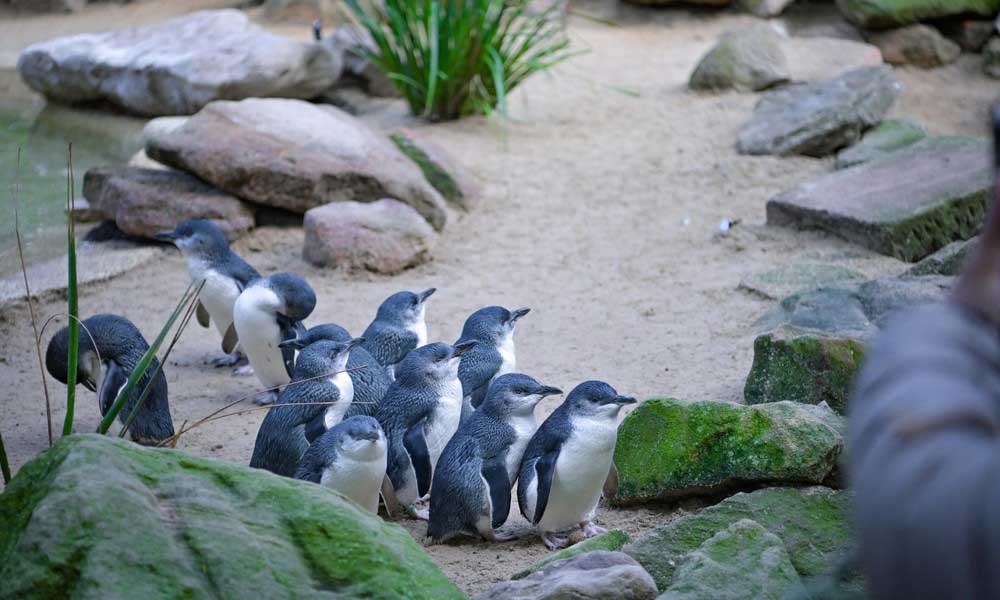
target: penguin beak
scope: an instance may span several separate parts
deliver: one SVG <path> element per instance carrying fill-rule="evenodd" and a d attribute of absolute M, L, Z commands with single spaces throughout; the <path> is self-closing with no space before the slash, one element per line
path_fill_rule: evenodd
<path fill-rule="evenodd" d="M 87 389 L 92 392 L 97 393 L 97 387 L 96 383 L 92 377 L 88 374 L 81 379 L 80 383 Z"/>
<path fill-rule="evenodd" d="M 522 317 L 530 312 L 530 308 L 520 308 L 512 311 L 508 323 L 513 324 Z"/>
<path fill-rule="evenodd" d="M 357 434 L 356 438 L 363 440 L 368 440 L 373 442 L 377 442 L 380 437 L 380 431 L 377 429 L 371 429 L 373 430 L 361 432 Z"/>
<path fill-rule="evenodd" d="M 178 236 L 175 232 L 175 230 L 164 230 L 166 231 L 161 231 L 154 234 L 153 238 L 158 241 L 169 243 L 173 243 L 177 240 Z"/>
<path fill-rule="evenodd" d="M 536 393 L 540 395 L 543 398 L 549 396 L 562 394 L 564 392 L 560 389 L 555 387 L 549 386 L 540 386 Z"/>
<path fill-rule="evenodd" d="M 468 351 L 475 347 L 479 342 L 472 340 L 470 341 L 463 342 L 454 346 L 454 350 L 453 357 L 460 357 Z"/>
<path fill-rule="evenodd" d="M 430 288 L 417 294 L 420 303 L 423 303 L 432 295 L 436 292 L 436 288 Z"/>
<path fill-rule="evenodd" d="M 611 402 L 620 405 L 636 404 L 637 400 L 633 397 L 626 396 L 618 395 Z"/>
<path fill-rule="evenodd" d="M 347 342 L 347 348 L 348 350 L 361 345 L 366 342 L 366 338 L 362 337 L 357 337 Z"/>

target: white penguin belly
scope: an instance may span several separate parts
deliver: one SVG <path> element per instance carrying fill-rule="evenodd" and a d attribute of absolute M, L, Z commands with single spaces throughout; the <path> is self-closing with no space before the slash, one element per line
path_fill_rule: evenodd
<path fill-rule="evenodd" d="M 461 418 L 462 402 L 462 388 L 461 383 L 456 376 L 446 382 L 434 410 L 426 422 L 424 429 L 424 434 L 433 472 L 445 446 L 457 430 Z"/>
<path fill-rule="evenodd" d="M 508 451 L 506 459 L 506 465 L 510 483 L 513 484 L 517 476 L 526 446 L 537 429 L 538 425 L 533 413 L 532 414 L 521 416 L 516 416 L 509 421 L 509 425 L 515 430 L 515 438 Z"/>
<path fill-rule="evenodd" d="M 251 287 L 244 291 L 237 300 L 234 307 L 234 323 L 241 347 L 248 358 L 259 380 L 265 388 L 273 388 L 286 385 L 290 381 L 279 346 L 280 340 L 280 329 L 275 318 L 275 313 L 262 307 L 272 302 L 279 303 L 273 292 L 263 287 Z"/>
<path fill-rule="evenodd" d="M 235 281 L 213 269 L 209 268 L 201 261 L 196 261 L 189 265 L 189 273 L 193 282 L 197 283 L 204 279 L 204 285 L 199 296 L 199 300 L 208 312 L 217 330 L 223 337 L 233 320 L 234 305 L 241 292 Z"/>
<path fill-rule="evenodd" d="M 501 365 L 491 380 L 491 382 L 502 375 L 515 372 L 516 368 L 516 356 L 513 335 L 509 334 L 498 344 L 497 349 L 501 357 Z"/>
<path fill-rule="evenodd" d="M 339 393 L 338 400 L 332 405 L 327 407 L 324 416 L 324 425 L 329 429 L 341 422 L 353 402 L 354 390 L 353 383 L 346 371 L 335 375 L 329 379 L 329 382 L 335 385 L 338 389 Z"/>
<path fill-rule="evenodd" d="M 543 515 L 538 525 L 543 532 L 554 532 L 571 528 L 591 519 L 598 503 L 611 466 L 617 434 L 616 421 L 602 416 L 586 418 L 574 418 L 573 423 L 573 432 L 562 446 L 556 462 L 547 504 Z"/>
<path fill-rule="evenodd" d="M 386 456 L 384 450 L 381 455 L 371 460 L 360 461 L 346 456 L 338 456 L 337 461 L 323 472 L 320 483 L 341 493 L 366 509 L 377 514 L 380 489 L 386 470 Z"/>
<path fill-rule="evenodd" d="M 426 322 L 421 314 L 421 317 L 412 324 L 410 325 L 409 329 L 416 335 L 417 339 L 416 347 L 421 347 L 427 344 L 428 340 L 428 332 Z"/>

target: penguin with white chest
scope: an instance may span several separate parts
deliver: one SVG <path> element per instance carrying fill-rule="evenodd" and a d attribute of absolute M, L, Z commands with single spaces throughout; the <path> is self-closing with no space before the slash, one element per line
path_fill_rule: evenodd
<path fill-rule="evenodd" d="M 429 344 L 411 351 L 399 365 L 397 376 L 378 408 L 377 419 L 385 432 L 388 442 L 387 486 L 383 492 L 388 509 L 393 513 L 399 507 L 420 518 L 427 518 L 426 509 L 417 510 L 416 503 L 429 492 L 435 466 L 445 446 L 458 428 L 461 416 L 462 393 L 458 373 L 458 366 L 462 355 L 476 345 L 474 341 L 453 346 L 443 343 Z"/>
<path fill-rule="evenodd" d="M 518 474 L 523 452 L 537 428 L 534 410 L 540 400 L 547 396 L 563 393 L 558 388 L 542 385 L 527 375 L 512 373 L 498 377 L 490 387 L 486 398 L 473 416 L 463 423 L 444 449 L 435 471 L 431 492 L 428 536 L 433 543 L 445 541 L 461 533 L 476 534 L 489 541 L 506 541 L 514 537 L 496 531 L 506 520 L 509 514 L 512 486 Z"/>
<path fill-rule="evenodd" d="M 307 425 L 317 420 L 324 422 L 324 430 L 330 429 L 343 420 L 353 400 L 353 386 L 345 371 L 350 351 L 364 340 L 359 338 L 346 342 L 323 340 L 311 344 L 299 353 L 292 382 L 282 390 L 277 402 L 264 418 L 258 431 L 250 466 L 265 469 L 280 475 L 292 477 L 309 445 L 305 432 Z"/>
<path fill-rule="evenodd" d="M 301 460 L 295 478 L 323 485 L 339 492 L 373 513 L 377 513 L 381 486 L 386 473 L 386 439 L 376 419 L 372 417 L 359 415 L 346 419 L 329 430 L 311 444 Z"/>
<path fill-rule="evenodd" d="M 101 416 L 106 415 L 135 368 L 150 347 L 134 324 L 124 317 L 108 314 L 99 314 L 82 321 L 79 333 L 77 383 L 98 394 Z M 130 437 L 139 444 L 154 445 L 173 436 L 174 432 L 169 408 L 167 382 L 162 370 L 156 374 L 159 363 L 155 357 L 148 369 L 138 381 L 119 413 L 118 420 L 124 424 L 133 411 L 143 391 L 152 379 L 152 386 L 129 429 Z M 50 340 L 46 353 L 46 366 L 49 373 L 63 384 L 67 383 L 69 338 L 68 327 L 64 327 Z"/>
<path fill-rule="evenodd" d="M 362 334 L 366 341 L 364 347 L 380 364 L 384 366 L 391 377 L 395 377 L 396 368 L 409 352 L 428 343 L 428 337 L 425 317 L 427 300 L 437 289 L 430 288 L 419 293 L 404 291 L 395 293 L 384 301 L 379 307 L 375 318 Z"/>
<path fill-rule="evenodd" d="M 530 312 L 527 307 L 511 311 L 499 306 L 492 306 L 477 310 L 467 318 L 458 342 L 477 341 L 478 343 L 473 350 L 463 356 L 459 370 L 459 375 L 463 388 L 463 420 L 467 419 L 482 402 L 491 383 L 498 377 L 504 374 L 513 372 L 516 368 L 516 356 L 513 336 L 518 320 Z"/>
<path fill-rule="evenodd" d="M 238 335 L 232 323 L 235 301 L 251 282 L 260 278 L 260 274 L 232 250 L 224 233 L 214 222 L 202 219 L 195 219 L 184 222 L 172 230 L 162 231 L 154 235 L 155 239 L 174 244 L 186 259 L 188 271 L 192 282 L 196 284 L 205 281 L 199 296 L 196 315 L 199 324 L 207 328 L 212 321 L 223 339 L 222 348 L 226 355 L 212 362 L 217 366 L 230 366 L 236 364 L 241 358 L 238 348 Z"/>
<path fill-rule="evenodd" d="M 573 389 L 563 404 L 548 417 L 531 439 L 522 459 L 518 483 L 518 499 L 522 515 L 538 528 L 546 546 L 553 550 L 568 545 L 568 538 L 557 535 L 578 528 L 585 539 L 606 531 L 592 523 L 603 488 L 613 467 L 613 456 L 617 439 L 617 418 L 622 406 L 637 402 L 634 398 L 619 395 L 610 385 L 597 381 L 586 381 Z"/>
<path fill-rule="evenodd" d="M 254 281 L 239 295 L 234 306 L 234 325 L 241 344 L 259 381 L 269 392 L 257 400 L 261 405 L 273 402 L 277 397 L 277 389 L 289 382 L 294 371 L 295 352 L 294 348 L 281 348 L 280 343 L 297 337 L 306 330 L 301 322 L 311 314 L 316 304 L 315 292 L 302 277 L 294 273 L 278 273 Z"/>

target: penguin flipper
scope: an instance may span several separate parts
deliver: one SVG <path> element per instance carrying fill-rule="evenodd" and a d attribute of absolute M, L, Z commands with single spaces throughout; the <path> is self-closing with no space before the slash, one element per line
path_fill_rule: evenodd
<path fill-rule="evenodd" d="M 324 434 L 327 430 L 325 423 L 325 410 L 304 425 L 304 432 L 306 437 L 310 444 L 314 442 Z"/>
<path fill-rule="evenodd" d="M 489 458 L 483 461 L 481 472 L 488 485 L 492 508 L 492 527 L 496 529 L 502 526 L 506 521 L 509 515 L 511 500 L 511 484 L 506 465 L 506 452 Z"/>
<path fill-rule="evenodd" d="M 607 498 L 613 497 L 617 492 L 620 482 L 619 473 L 616 466 L 613 461 L 612 461 L 607 478 L 602 489 L 603 495 Z"/>
<path fill-rule="evenodd" d="M 532 518 L 532 524 L 537 526 L 543 515 L 548 501 L 555 469 L 555 465 L 559 455 L 559 450 L 555 449 L 546 453 L 539 457 L 535 465 L 537 484 L 537 495 L 535 509 L 535 513 Z"/>
<path fill-rule="evenodd" d="M 239 341 L 235 328 L 235 324 L 233 322 L 227 329 L 222 342 L 222 349 L 224 353 L 231 354 L 235 349 Z"/>
<path fill-rule="evenodd" d="M 208 328 L 210 324 L 210 316 L 207 310 L 202 303 L 198 300 L 196 307 L 196 317 L 199 324 L 204 328 Z"/>
<path fill-rule="evenodd" d="M 402 513 L 402 509 L 396 496 L 394 487 L 390 478 L 387 474 L 383 479 L 380 492 L 387 513 L 389 517 Z"/>
<path fill-rule="evenodd" d="M 99 393 L 99 403 L 102 416 L 106 415 L 113 404 L 117 396 L 120 389 L 126 384 L 129 375 L 116 361 L 112 360 L 107 362 L 107 368 L 100 386 Z M 126 419 L 130 410 L 124 410 L 120 413 L 120 418 Z M 141 381 L 136 389 L 140 392 L 143 385 Z"/>
<path fill-rule="evenodd" d="M 424 420 L 420 420 L 406 431 L 403 438 L 403 445 L 409 455 L 417 480 L 418 492 L 420 496 L 424 496 L 430 488 L 433 469 L 424 435 Z"/>
<path fill-rule="evenodd" d="M 472 391 L 470 395 L 471 407 L 477 410 L 484 400 L 489 387 L 489 380 L 487 383 Z"/>

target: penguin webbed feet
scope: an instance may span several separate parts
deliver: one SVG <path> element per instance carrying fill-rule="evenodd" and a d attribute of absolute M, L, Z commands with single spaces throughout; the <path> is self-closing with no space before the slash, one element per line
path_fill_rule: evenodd
<path fill-rule="evenodd" d="M 262 406 L 271 405 L 276 403 L 278 399 L 278 390 L 270 390 L 259 395 L 254 398 L 254 403 Z"/>
<path fill-rule="evenodd" d="M 211 365 L 217 368 L 240 366 L 246 359 L 243 355 L 238 352 L 233 352 L 216 358 L 211 361 Z"/>
<path fill-rule="evenodd" d="M 430 515 L 429 507 L 418 508 L 416 503 L 405 508 L 404 513 L 407 518 L 418 520 L 429 521 Z"/>
<path fill-rule="evenodd" d="M 541 538 L 546 547 L 551 551 L 559 550 L 568 547 L 570 544 L 569 536 L 559 536 L 552 532 L 542 532 Z"/>
<path fill-rule="evenodd" d="M 608 532 L 608 530 L 602 527 L 596 525 L 591 521 L 587 521 L 580 524 L 584 539 L 589 539 Z"/>
<path fill-rule="evenodd" d="M 248 362 L 236 367 L 232 372 L 232 376 L 244 376 L 253 375 L 254 371 L 252 365 Z"/>

